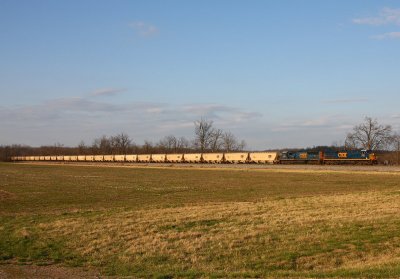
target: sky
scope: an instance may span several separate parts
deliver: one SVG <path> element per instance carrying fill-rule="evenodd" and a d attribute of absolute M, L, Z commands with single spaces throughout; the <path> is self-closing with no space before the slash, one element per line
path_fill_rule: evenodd
<path fill-rule="evenodd" d="M 392 125 L 395 131 L 400 131 L 400 85 L 399 81 L 400 51 L 400 1 L 337 0 L 275 1 L 151 1 L 97 0 L 39 1 L 0 0 L 0 145 L 21 144 L 36 146 L 59 143 L 74 147 L 82 140 L 89 144 L 97 137 L 125 132 L 139 145 L 148 140 L 155 142 L 167 135 L 194 137 L 194 121 L 205 118 L 213 122 L 215 127 L 231 132 L 247 142 L 248 149 L 257 150 L 291 147 L 302 147 L 343 143 L 347 133 L 367 116 L 377 118 L 380 123 Z"/>

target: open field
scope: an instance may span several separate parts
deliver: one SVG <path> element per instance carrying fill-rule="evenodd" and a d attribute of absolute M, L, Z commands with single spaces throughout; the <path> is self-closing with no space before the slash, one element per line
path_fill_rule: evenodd
<path fill-rule="evenodd" d="M 156 168 L 197 169 L 218 169 L 261 170 L 267 170 L 282 171 L 286 172 L 291 171 L 312 171 L 310 172 L 318 171 L 352 173 L 354 172 L 381 173 L 396 173 L 400 174 L 400 165 L 394 165 L 389 166 L 381 165 L 355 165 L 351 164 L 337 165 L 303 164 L 231 164 L 183 163 L 137 163 L 123 162 L 125 163 L 117 162 L 59 162 L 53 161 L 45 162 L 35 161 L 33 162 L 17 162 L 17 164 L 54 165 L 92 166 L 111 167 L 123 167 L 146 168 Z"/>
<path fill-rule="evenodd" d="M 25 264 L 88 268 L 104 275 L 169 278 L 174 277 L 362 277 L 377 278 L 400 277 L 400 175 L 396 170 L 391 173 L 365 169 L 350 171 L 344 169 L 327 171 L 316 169 L 301 170 L 293 168 L 241 169 L 133 168 L 27 164 L 4 164 L 0 165 L 0 264 Z M 7 272 L 8 265 L 3 265 L 3 272 Z"/>

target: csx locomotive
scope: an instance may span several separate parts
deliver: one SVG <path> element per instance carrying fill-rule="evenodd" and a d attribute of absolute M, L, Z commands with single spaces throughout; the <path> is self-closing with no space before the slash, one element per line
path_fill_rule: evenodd
<path fill-rule="evenodd" d="M 377 157 L 371 150 L 361 150 L 359 151 L 319 151 L 315 152 L 303 151 L 267 152 L 246 152 L 224 153 L 198 153 L 176 154 L 137 154 L 115 155 L 75 155 L 41 156 L 17 156 L 11 157 L 11 161 L 48 161 L 71 162 L 122 162 L 145 163 L 241 163 L 286 164 L 300 163 L 321 164 L 342 164 L 346 163 L 357 164 L 377 164 Z"/>

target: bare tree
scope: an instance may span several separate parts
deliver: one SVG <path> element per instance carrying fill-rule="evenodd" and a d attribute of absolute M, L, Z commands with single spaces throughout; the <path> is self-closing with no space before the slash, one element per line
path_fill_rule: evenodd
<path fill-rule="evenodd" d="M 167 153 L 173 153 L 182 152 L 190 148 L 190 142 L 184 137 L 182 137 L 178 138 L 172 135 L 170 135 L 165 137 L 158 142 L 156 146 L 161 150 L 159 151 L 163 151 Z"/>
<path fill-rule="evenodd" d="M 225 132 L 222 139 L 223 143 L 223 147 L 225 151 L 234 151 L 238 150 L 239 144 L 238 145 L 238 141 L 235 136 L 235 135 L 230 132 Z"/>
<path fill-rule="evenodd" d="M 186 151 L 184 150 L 189 149 L 190 145 L 190 144 L 189 140 L 184 137 L 180 137 L 177 142 L 177 152 L 178 150 L 181 151 Z"/>
<path fill-rule="evenodd" d="M 221 148 L 223 144 L 223 140 L 224 132 L 220 129 L 213 129 L 212 136 L 211 134 L 210 141 L 210 147 L 212 152 L 218 151 L 222 149 Z"/>
<path fill-rule="evenodd" d="M 202 152 L 209 148 L 210 142 L 213 135 L 214 130 L 213 129 L 213 122 L 203 118 L 202 118 L 198 121 L 194 121 L 195 127 L 195 138 L 194 143 L 196 148 L 197 147 Z"/>
<path fill-rule="evenodd" d="M 166 142 L 165 138 L 161 139 L 160 139 L 158 143 L 156 143 L 156 147 L 162 151 L 163 152 L 168 152 L 168 149 L 169 151 L 167 140 Z"/>
<path fill-rule="evenodd" d="M 87 148 L 83 140 L 79 143 L 78 147 L 78 151 L 79 155 L 85 155 L 86 153 Z"/>
<path fill-rule="evenodd" d="M 393 147 L 392 150 L 394 150 L 396 153 L 396 160 L 398 165 L 400 165 L 400 134 L 397 133 L 393 135 L 392 146 Z"/>
<path fill-rule="evenodd" d="M 246 148 L 247 144 L 245 140 L 241 140 L 238 146 L 238 151 L 242 151 Z"/>
<path fill-rule="evenodd" d="M 128 149 L 131 144 L 132 141 L 127 134 L 123 133 L 121 133 L 117 135 L 110 138 L 111 143 L 113 151 L 113 153 L 118 154 L 126 154 Z"/>
<path fill-rule="evenodd" d="M 172 150 L 176 151 L 177 146 L 178 142 L 178 140 L 175 136 L 171 135 L 170 135 L 166 137 L 167 145 L 170 150 Z"/>
<path fill-rule="evenodd" d="M 160 140 L 157 145 L 161 150 L 168 152 L 174 151 L 175 152 L 177 148 L 178 140 L 175 136 L 171 135 L 169 135 Z"/>
<path fill-rule="evenodd" d="M 103 136 L 94 140 L 92 145 L 92 149 L 95 154 L 112 154 L 112 150 L 113 150 L 112 146 L 112 142 L 111 139 L 104 135 Z"/>
<path fill-rule="evenodd" d="M 346 138 L 345 143 L 346 148 L 363 148 L 369 150 L 374 150 L 387 147 L 388 143 L 389 145 L 393 139 L 392 134 L 392 129 L 390 125 L 380 125 L 377 120 L 370 117 L 365 117 L 364 122 L 354 127 L 352 132 L 348 133 Z"/>
<path fill-rule="evenodd" d="M 51 154 L 54 155 L 52 154 L 58 155 L 62 153 L 62 148 L 63 150 L 64 145 L 58 142 L 54 144 L 50 149 Z"/>
<path fill-rule="evenodd" d="M 151 141 L 146 140 L 145 139 L 144 144 L 142 148 L 142 150 L 145 154 L 149 153 L 152 153 L 154 149 L 153 144 Z"/>

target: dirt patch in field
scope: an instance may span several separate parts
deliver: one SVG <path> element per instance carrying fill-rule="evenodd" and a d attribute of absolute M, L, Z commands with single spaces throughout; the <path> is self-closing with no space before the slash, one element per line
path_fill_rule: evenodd
<path fill-rule="evenodd" d="M 81 268 L 71 268 L 56 266 L 45 266 L 23 265 L 0 265 L 0 279 L 29 278 L 36 278 L 40 279 L 49 278 L 65 279 L 82 278 L 105 278 L 100 276 L 99 276 L 97 272 L 90 270 L 85 270 Z"/>
<path fill-rule="evenodd" d="M 16 197 L 16 195 L 15 194 L 2 190 L 0 190 L 0 202 L 1 200 L 12 199 Z"/>

